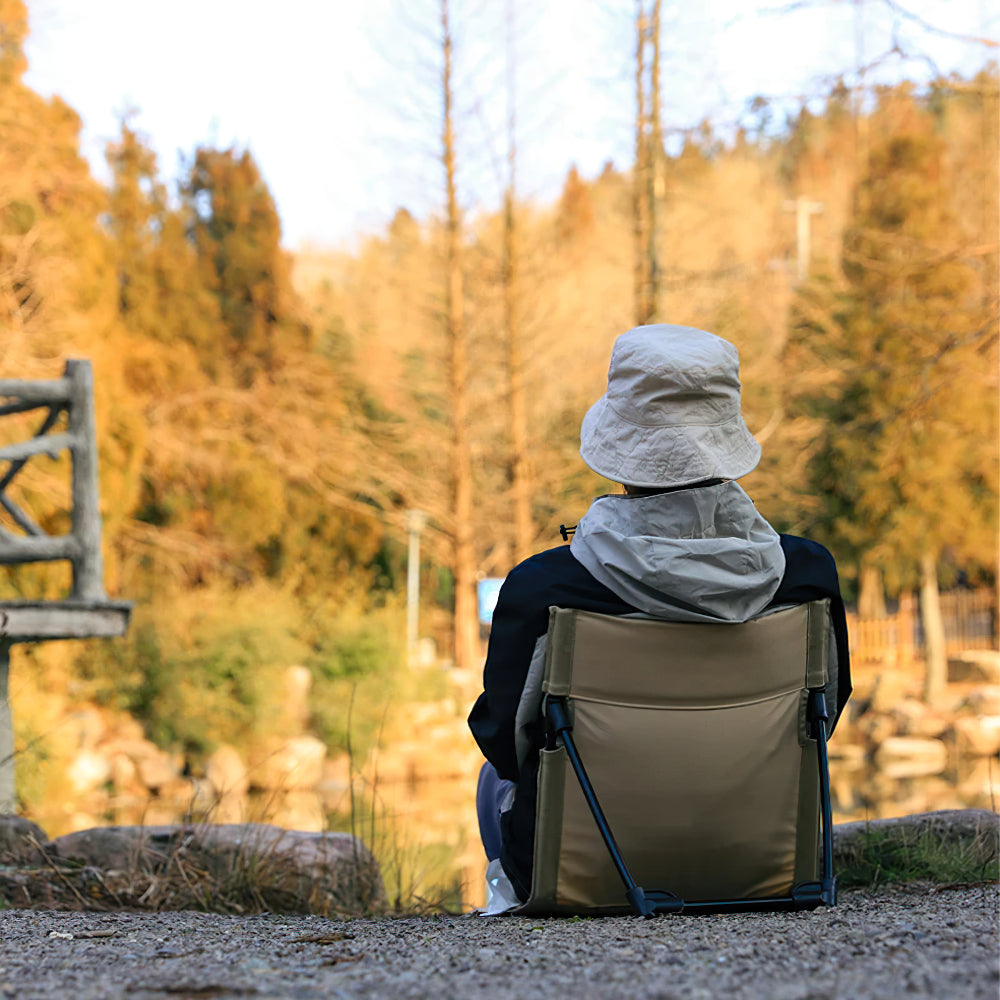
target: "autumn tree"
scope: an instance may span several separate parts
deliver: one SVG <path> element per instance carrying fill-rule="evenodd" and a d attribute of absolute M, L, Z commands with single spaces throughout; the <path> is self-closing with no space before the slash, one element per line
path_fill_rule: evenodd
<path fill-rule="evenodd" d="M 189 211 L 190 236 L 198 251 L 204 281 L 217 299 L 225 334 L 220 349 L 237 385 L 248 386 L 257 378 L 267 377 L 286 355 L 307 345 L 305 330 L 295 311 L 291 288 L 289 259 L 281 244 L 281 227 L 274 201 L 249 150 L 202 148 L 196 150 L 182 192 Z"/>
<path fill-rule="evenodd" d="M 140 414 L 123 386 L 123 332 L 117 322 L 112 249 L 100 222 L 107 205 L 107 193 L 93 177 L 80 149 L 80 118 L 59 96 L 44 100 L 24 83 L 24 45 L 28 31 L 27 13 L 21 0 L 4 0 L 0 9 L 0 253 L 0 358 L 10 376 L 22 378 L 56 378 L 67 357 L 88 357 L 94 366 L 103 498 L 112 512 L 122 511 L 135 501 L 137 469 L 145 432 Z M 53 465 L 34 460 L 17 478 L 18 502 L 46 527 L 60 529 L 69 499 L 63 487 L 68 460 L 65 456 Z M 123 520 L 111 514 L 105 518 L 106 575 L 109 592 L 118 593 L 118 559 L 112 558 Z M 34 579 L 35 594 L 62 592 L 56 581 L 63 566 L 56 564 L 18 569 L 10 575 Z"/>
<path fill-rule="evenodd" d="M 944 681 L 944 648 L 936 591 L 941 572 L 991 572 L 996 516 L 996 329 L 984 300 L 975 247 L 955 220 L 944 156 L 944 145 L 922 103 L 906 90 L 882 95 L 867 171 L 857 190 L 855 217 L 843 240 L 844 287 L 831 299 L 831 323 L 801 322 L 796 337 L 810 364 L 833 374 L 812 403 L 822 420 L 822 446 L 813 463 L 814 483 L 824 500 L 829 526 L 840 548 L 880 567 L 895 590 L 920 582 L 928 659 L 926 697 L 936 697 Z"/>

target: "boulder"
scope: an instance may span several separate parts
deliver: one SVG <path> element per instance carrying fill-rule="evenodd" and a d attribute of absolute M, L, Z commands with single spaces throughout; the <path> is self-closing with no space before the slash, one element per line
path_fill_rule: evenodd
<path fill-rule="evenodd" d="M 975 853 L 978 863 L 989 864 L 999 856 L 1000 815 L 984 808 L 934 811 L 899 817 L 837 824 L 833 829 L 834 861 L 836 867 L 849 865 L 857 855 L 865 838 L 874 832 L 911 843 L 926 833 L 932 832 L 948 843 L 966 848 Z"/>
<path fill-rule="evenodd" d="M 155 790 L 161 786 L 169 783 L 179 775 L 183 766 L 183 757 L 178 754 L 172 754 L 162 750 L 150 741 L 144 739 L 117 739 L 109 742 L 103 749 L 110 756 L 123 755 L 130 759 L 135 765 L 139 780 L 146 788 Z"/>
<path fill-rule="evenodd" d="M 993 684 L 1000 684 L 1000 652 L 993 650 L 966 650 L 950 656 L 948 662 L 948 682 L 969 682 Z"/>
<path fill-rule="evenodd" d="M 66 766 L 66 774 L 75 795 L 80 796 L 104 786 L 112 777 L 112 769 L 111 762 L 104 754 L 88 749 L 83 749 L 78 751 Z"/>
<path fill-rule="evenodd" d="M 123 752 L 115 752 L 110 759 L 110 778 L 114 792 L 116 796 L 128 796 L 143 799 L 148 798 L 150 793 L 146 785 L 141 781 L 138 768 L 133 759 Z"/>
<path fill-rule="evenodd" d="M 72 736 L 74 744 L 79 750 L 95 750 L 106 735 L 108 730 L 108 726 L 103 715 L 95 706 L 84 705 L 75 709 L 67 716 L 63 720 L 61 724 Z"/>
<path fill-rule="evenodd" d="M 284 718 L 296 730 L 300 732 L 307 726 L 311 711 L 309 703 L 309 693 L 312 686 L 312 675 L 307 667 L 300 665 L 287 667 L 283 673 L 284 691 L 282 706 Z"/>
<path fill-rule="evenodd" d="M 205 777 L 220 798 L 231 796 L 241 799 L 247 795 L 250 783 L 246 764 L 238 751 L 230 745 L 225 744 L 218 747 L 207 759 L 205 769 Z"/>
<path fill-rule="evenodd" d="M 948 728 L 949 718 L 946 714 L 916 699 L 906 698 L 892 709 L 891 715 L 896 724 L 898 735 L 925 738 L 936 738 L 942 736 Z"/>
<path fill-rule="evenodd" d="M 907 697 L 911 682 L 909 677 L 905 672 L 891 669 L 887 669 L 879 672 L 871 698 L 871 710 L 877 713 L 889 712 Z"/>
<path fill-rule="evenodd" d="M 145 756 L 136 761 L 140 779 L 146 787 L 155 790 L 171 784 L 180 774 L 180 767 L 172 755 L 164 752 L 160 752 L 154 755 Z"/>
<path fill-rule="evenodd" d="M 359 839 L 349 834 L 290 831 L 266 824 L 230 824 L 222 825 L 167 825 L 151 827 L 100 827 L 69 834 L 51 843 L 57 857 L 85 868 L 131 875 L 138 885 L 146 884 L 145 904 L 154 908 L 203 908 L 207 899 L 232 912 L 255 908 L 281 912 L 303 912 L 346 915 L 382 910 L 386 899 L 377 861 Z"/>
<path fill-rule="evenodd" d="M 255 802 L 255 818 L 263 822 L 274 820 L 282 827 L 298 831 L 321 832 L 327 827 L 327 819 L 322 798 L 319 791 L 307 790 L 277 791 L 272 792 L 265 803 Z"/>
<path fill-rule="evenodd" d="M 33 866 L 45 863 L 45 855 L 51 846 L 47 836 L 41 828 L 26 818 L 16 815 L 0 815 L 0 866 Z"/>
<path fill-rule="evenodd" d="M 311 736 L 301 736 L 281 741 L 266 743 L 250 773 L 251 785 L 266 790 L 292 791 L 316 789 L 321 782 L 323 774 L 323 763 L 326 757 L 326 745 L 316 738 Z"/>
<path fill-rule="evenodd" d="M 955 720 L 953 727 L 956 750 L 961 754 L 978 757 L 986 757 L 996 755 L 1000 750 L 1000 716 L 986 716 L 979 718 L 962 717 Z"/>
<path fill-rule="evenodd" d="M 891 778 L 913 777 L 938 774 L 944 770 L 947 764 L 947 746 L 940 740 L 906 736 L 896 736 L 884 740 L 878 747 L 875 753 L 875 762 L 881 774 Z"/>
<path fill-rule="evenodd" d="M 990 684 L 984 684 L 976 687 L 966 693 L 959 707 L 959 711 L 966 712 L 982 716 L 1000 715 L 1000 687 Z"/>
<path fill-rule="evenodd" d="M 986 806 L 994 801 L 997 782 L 997 763 L 992 759 L 980 757 L 976 758 L 966 757 L 956 761 L 956 791 L 966 803 Z"/>

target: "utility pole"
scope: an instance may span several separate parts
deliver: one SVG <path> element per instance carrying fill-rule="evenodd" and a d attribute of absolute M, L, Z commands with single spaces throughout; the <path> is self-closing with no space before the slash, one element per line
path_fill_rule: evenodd
<path fill-rule="evenodd" d="M 406 512 L 406 524 L 408 532 L 407 583 L 407 652 L 408 662 L 411 667 L 416 663 L 416 653 L 419 634 L 420 554 L 420 534 L 426 523 L 426 514 L 422 511 L 413 509 Z"/>
<path fill-rule="evenodd" d="M 803 281 L 808 277 L 811 259 L 811 216 L 824 212 L 824 203 L 809 200 L 802 196 L 797 196 L 794 201 L 785 201 L 783 207 L 786 212 L 794 212 L 796 216 L 796 275 L 798 281 Z"/>

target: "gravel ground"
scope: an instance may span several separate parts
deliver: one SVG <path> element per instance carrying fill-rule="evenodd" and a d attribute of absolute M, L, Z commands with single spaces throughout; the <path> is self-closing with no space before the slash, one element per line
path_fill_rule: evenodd
<path fill-rule="evenodd" d="M 79 913 L 18 910 L 0 911 L 0 995 L 35 1000 L 88 1000 L 256 997 L 265 998 L 488 998 L 494 1000 L 540 996 L 570 996 L 577 1000 L 626 997 L 672 1000 L 724 997 L 799 1000 L 910 998 L 998 1000 L 998 888 L 991 886 L 844 892 L 837 908 L 797 914 L 749 914 L 688 917 L 577 919 L 485 918 L 475 915 L 341 921 L 315 917 L 260 916 L 234 917 L 195 913 Z"/>

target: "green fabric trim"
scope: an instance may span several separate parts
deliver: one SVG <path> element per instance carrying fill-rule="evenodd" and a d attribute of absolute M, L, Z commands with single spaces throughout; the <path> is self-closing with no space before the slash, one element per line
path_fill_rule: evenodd
<path fill-rule="evenodd" d="M 825 687 L 829 679 L 828 644 L 829 599 L 811 602 L 806 605 L 808 611 L 806 665 L 806 683 L 809 688 Z M 835 706 L 829 706 L 831 710 Z"/>
<path fill-rule="evenodd" d="M 545 657 L 545 673 L 543 683 L 543 691 L 554 696 L 565 696 L 569 694 L 572 675 L 573 657 L 576 635 L 576 619 L 578 612 L 571 609 L 552 607 L 550 611 L 549 626 Z"/>

